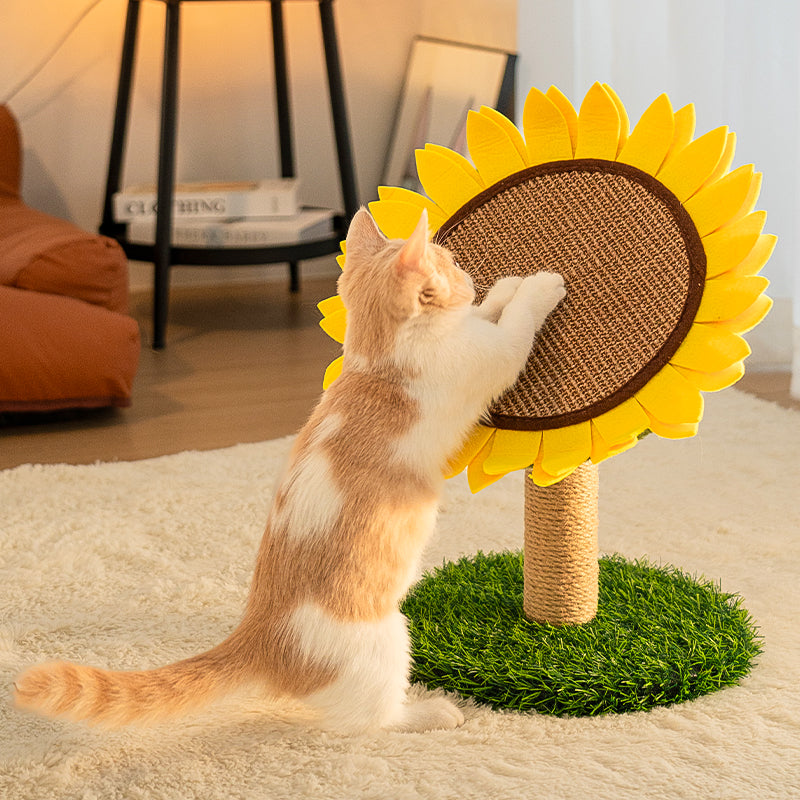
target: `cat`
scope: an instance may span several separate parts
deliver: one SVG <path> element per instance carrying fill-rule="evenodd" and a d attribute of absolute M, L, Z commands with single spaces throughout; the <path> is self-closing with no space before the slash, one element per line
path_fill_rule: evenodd
<path fill-rule="evenodd" d="M 257 682 L 272 695 L 300 698 L 316 712 L 320 727 L 345 734 L 388 729 L 414 731 L 455 728 L 464 722 L 462 711 L 445 697 L 408 700 L 409 637 L 399 603 L 415 578 L 419 556 L 434 527 L 445 467 L 492 400 L 513 384 L 526 363 L 537 331 L 565 293 L 562 276 L 547 272 L 499 280 L 478 307 L 473 282 L 445 248 L 430 242 L 426 212 L 408 240 L 385 238 L 364 207 L 353 218 L 346 237 L 346 264 L 337 286 L 348 313 L 341 376 L 327 389 L 293 444 L 285 474 L 274 495 L 242 622 L 223 643 L 200 655 L 150 671 L 115 672 L 62 662 L 33 666 L 15 681 L 15 705 L 39 713 L 112 726 L 169 718 L 196 709 L 242 685 Z"/>

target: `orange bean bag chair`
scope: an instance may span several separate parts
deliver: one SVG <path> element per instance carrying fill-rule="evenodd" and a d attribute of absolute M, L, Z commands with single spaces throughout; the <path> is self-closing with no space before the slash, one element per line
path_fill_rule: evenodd
<path fill-rule="evenodd" d="M 120 246 L 113 240 L 81 230 L 75 225 L 27 207 L 20 198 L 21 144 L 17 123 L 8 108 L 0 105 L 0 412 L 20 412 L 130 405 L 132 387 L 140 352 L 139 325 L 128 315 L 128 287 L 127 260 Z"/>

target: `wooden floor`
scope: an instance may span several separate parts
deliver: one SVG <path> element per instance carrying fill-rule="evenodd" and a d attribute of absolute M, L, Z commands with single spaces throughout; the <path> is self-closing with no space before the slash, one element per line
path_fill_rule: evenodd
<path fill-rule="evenodd" d="M 266 440 L 294 433 L 303 424 L 320 393 L 322 376 L 328 363 L 339 354 L 339 346 L 320 330 L 316 302 L 336 292 L 334 278 L 305 280 L 299 295 L 290 296 L 284 283 L 213 288 L 172 290 L 167 348 L 157 353 L 150 348 L 150 295 L 134 296 L 131 309 L 140 323 L 145 340 L 131 408 L 89 412 L 47 420 L 0 419 L 0 469 L 27 463 L 92 463 L 96 461 L 135 460 L 193 449 L 206 450 L 246 442 Z M 771 401 L 800 410 L 800 402 L 789 398 L 789 373 L 761 373 L 750 370 L 737 386 Z"/>

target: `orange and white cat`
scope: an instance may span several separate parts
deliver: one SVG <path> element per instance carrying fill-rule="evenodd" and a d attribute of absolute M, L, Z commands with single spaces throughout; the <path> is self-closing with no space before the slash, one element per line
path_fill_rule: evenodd
<path fill-rule="evenodd" d="M 346 265 L 338 284 L 348 314 L 342 374 L 325 393 L 296 440 L 268 518 L 243 619 L 227 640 L 205 653 L 158 669 L 122 673 L 62 662 L 33 666 L 15 681 L 16 706 L 45 714 L 113 726 L 172 717 L 199 707 L 245 683 L 258 683 L 272 695 L 299 698 L 317 710 L 322 727 L 345 733 L 390 728 L 409 731 L 454 728 L 464 722 L 459 708 L 441 696 L 412 702 L 406 698 L 410 657 L 406 621 L 397 606 L 415 577 L 420 553 L 433 530 L 446 465 L 492 400 L 515 382 L 529 355 L 536 332 L 566 292 L 560 275 L 545 272 L 498 281 L 480 306 L 475 306 L 473 284 L 446 249 L 429 242 L 426 213 L 408 240 L 386 240 L 364 208 L 353 219 L 346 242 Z"/>

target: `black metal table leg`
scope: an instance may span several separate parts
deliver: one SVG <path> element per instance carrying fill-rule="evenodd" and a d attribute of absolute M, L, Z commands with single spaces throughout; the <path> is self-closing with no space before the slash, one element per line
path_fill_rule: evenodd
<path fill-rule="evenodd" d="M 164 54 L 157 196 L 157 206 L 154 263 L 153 332 L 153 349 L 164 348 L 169 302 L 169 277 L 171 262 L 171 236 L 175 171 L 175 150 L 177 127 L 178 65 L 180 14 L 180 0 L 166 3 Z"/>
<path fill-rule="evenodd" d="M 276 104 L 279 140 L 281 177 L 290 178 L 295 176 L 292 129 L 291 124 L 289 87 L 288 78 L 288 65 L 286 53 L 282 0 L 274 0 L 270 1 L 273 49 L 273 57 L 276 92 Z"/>
<path fill-rule="evenodd" d="M 289 289 L 290 293 L 295 294 L 300 291 L 300 283 L 299 266 L 298 262 L 294 261 L 289 263 L 289 270 L 290 276 Z"/>
<path fill-rule="evenodd" d="M 99 230 L 103 235 L 118 236 L 124 233 L 125 225 L 115 222 L 113 212 L 113 195 L 120 189 L 122 165 L 124 156 L 127 133 L 127 122 L 129 114 L 133 71 L 135 61 L 137 33 L 140 4 L 140 0 L 129 0 L 127 8 L 113 128 L 101 224 Z"/>
<path fill-rule="evenodd" d="M 333 11 L 333 0 L 319 0 L 319 8 L 330 96 L 330 100 L 339 166 L 344 207 L 348 221 L 358 211 L 358 203 L 354 164 L 351 147 L 348 122 Z"/>
<path fill-rule="evenodd" d="M 294 177 L 295 173 L 288 73 L 283 16 L 282 0 L 272 0 L 270 3 L 274 69 L 276 93 L 276 106 L 278 126 L 281 177 L 286 178 Z M 299 290 L 299 265 L 293 261 L 289 266 L 290 280 L 289 291 L 296 294 Z"/>

